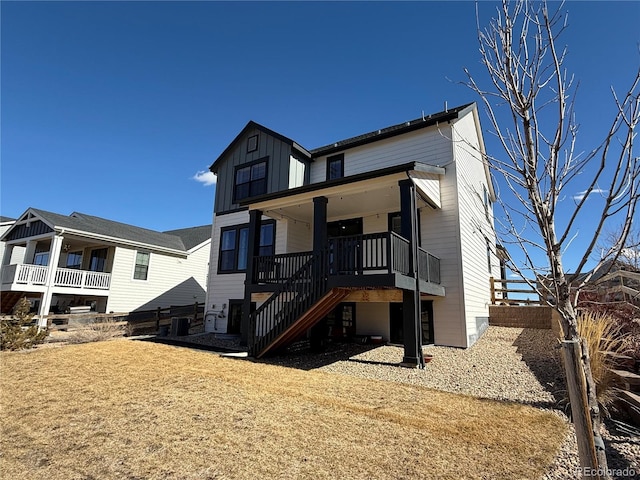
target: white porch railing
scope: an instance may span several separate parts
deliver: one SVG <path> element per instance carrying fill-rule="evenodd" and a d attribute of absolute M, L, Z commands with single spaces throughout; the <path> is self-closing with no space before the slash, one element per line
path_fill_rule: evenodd
<path fill-rule="evenodd" d="M 62 287 L 107 290 L 110 288 L 110 273 L 106 273 L 64 268 L 57 268 L 55 272 L 54 285 Z M 2 279 L 2 283 L 6 284 L 39 285 L 45 285 L 48 266 L 21 264 L 3 266 Z"/>

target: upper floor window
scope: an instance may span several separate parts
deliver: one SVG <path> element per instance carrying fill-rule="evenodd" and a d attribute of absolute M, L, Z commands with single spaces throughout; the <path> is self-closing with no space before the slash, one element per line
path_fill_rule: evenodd
<path fill-rule="evenodd" d="M 108 249 L 103 247 L 102 249 L 92 250 L 90 256 L 90 261 L 89 270 L 96 272 L 105 272 Z"/>
<path fill-rule="evenodd" d="M 341 154 L 333 156 L 327 158 L 327 180 L 339 179 L 344 177 L 344 154 Z"/>
<path fill-rule="evenodd" d="M 82 251 L 75 252 L 69 252 L 67 255 L 66 268 L 73 269 L 81 269 L 82 263 Z"/>
<path fill-rule="evenodd" d="M 219 265 L 218 270 L 222 273 L 229 273 L 242 272 L 246 270 L 248 258 L 249 233 L 249 228 L 247 224 L 222 228 L 219 257 Z M 259 250 L 256 254 L 263 256 L 274 254 L 275 240 L 275 223 L 271 221 L 262 222 L 260 233 L 260 241 Z"/>
<path fill-rule="evenodd" d="M 48 266 L 49 255 L 49 252 L 47 251 L 45 252 L 36 252 L 34 258 L 34 265 Z"/>
<path fill-rule="evenodd" d="M 149 263 L 150 257 L 150 252 L 142 252 L 138 251 L 136 254 L 136 258 L 134 270 L 133 278 L 137 280 L 147 280 L 148 276 Z"/>
<path fill-rule="evenodd" d="M 264 158 L 250 164 L 237 167 L 235 173 L 234 200 L 236 203 L 241 200 L 250 197 L 267 193 L 267 159 Z"/>

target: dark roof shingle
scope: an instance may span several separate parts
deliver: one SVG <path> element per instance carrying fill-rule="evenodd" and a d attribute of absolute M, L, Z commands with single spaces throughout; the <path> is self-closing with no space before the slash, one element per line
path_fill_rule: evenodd
<path fill-rule="evenodd" d="M 209 239 L 211 235 L 211 226 L 206 227 L 195 227 L 191 229 L 184 229 L 171 232 L 160 232 L 110 220 L 82 213 L 75 212 L 68 216 L 32 208 L 31 210 L 53 226 L 62 228 L 66 228 L 89 233 L 150 245 L 181 251 L 186 251 L 193 247 L 191 243 L 203 237 L 203 231 L 207 230 Z M 179 234 L 176 232 L 184 232 Z"/>

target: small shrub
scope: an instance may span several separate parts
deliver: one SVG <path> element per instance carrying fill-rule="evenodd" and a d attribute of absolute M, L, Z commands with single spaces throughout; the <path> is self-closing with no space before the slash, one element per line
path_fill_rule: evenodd
<path fill-rule="evenodd" d="M 126 325 L 123 325 L 111 318 L 101 318 L 99 319 L 95 319 L 84 325 L 73 332 L 69 339 L 69 343 L 88 343 L 109 340 L 121 337 L 126 333 Z"/>
<path fill-rule="evenodd" d="M 43 343 L 49 333 L 45 330 L 41 330 L 35 325 L 33 325 L 33 316 L 30 312 L 30 303 L 24 296 L 18 302 L 14 308 L 12 317 L 0 320 L 0 350 L 19 350 L 33 348 L 38 344 Z"/>
<path fill-rule="evenodd" d="M 608 315 L 590 311 L 586 311 L 579 314 L 578 319 L 578 332 L 585 339 L 588 346 L 592 375 L 596 385 L 597 400 L 602 410 L 608 414 L 608 408 L 617 397 L 612 371 L 615 367 L 615 354 L 624 354 L 628 353 L 626 337 L 617 321 Z"/>

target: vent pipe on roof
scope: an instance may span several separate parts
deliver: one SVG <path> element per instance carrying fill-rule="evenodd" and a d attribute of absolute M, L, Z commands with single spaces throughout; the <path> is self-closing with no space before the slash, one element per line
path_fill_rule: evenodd
<path fill-rule="evenodd" d="M 448 105 L 446 100 L 444 103 L 444 109 L 445 113 L 448 112 Z"/>
<path fill-rule="evenodd" d="M 422 110 L 422 120 L 425 121 L 425 117 L 424 110 Z"/>

